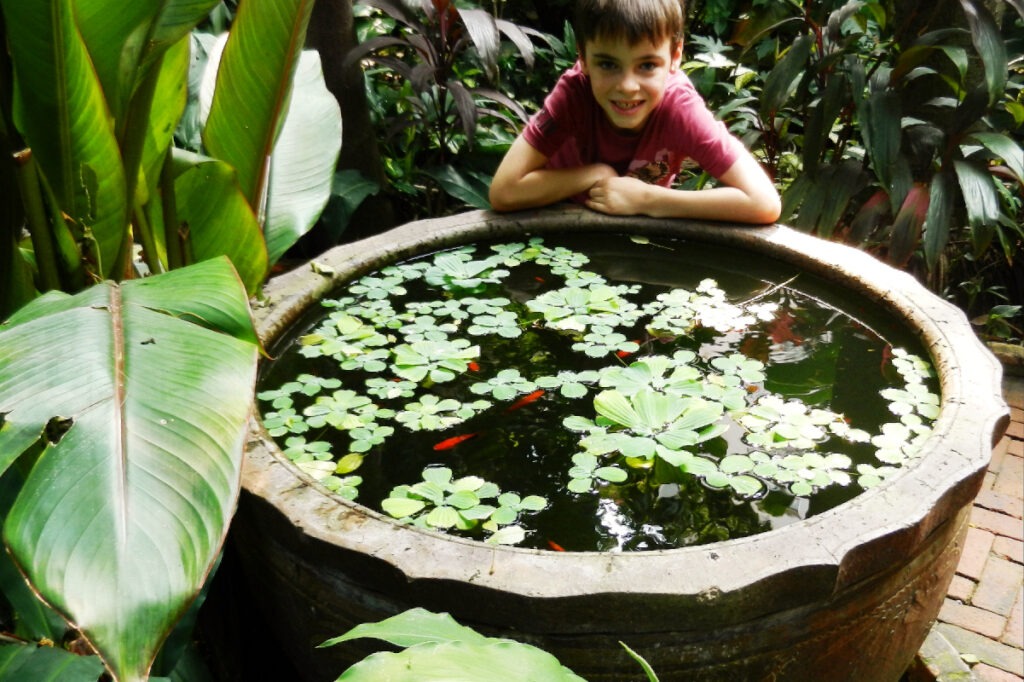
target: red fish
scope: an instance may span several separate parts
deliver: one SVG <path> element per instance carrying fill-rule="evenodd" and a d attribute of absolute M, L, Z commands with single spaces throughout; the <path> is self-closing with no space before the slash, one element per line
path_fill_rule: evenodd
<path fill-rule="evenodd" d="M 548 540 L 547 543 L 551 550 L 562 552 L 567 551 L 563 547 L 551 540 Z"/>
<path fill-rule="evenodd" d="M 887 345 L 883 347 L 882 356 L 880 366 L 880 370 L 883 375 L 885 374 L 885 369 L 887 364 L 890 363 L 893 357 L 892 349 L 892 345 Z"/>
<path fill-rule="evenodd" d="M 617 357 L 621 358 L 625 358 L 633 354 L 638 351 L 632 351 L 620 350 L 616 352 Z M 639 347 L 644 344 L 644 339 L 636 339 L 632 341 Z"/>
<path fill-rule="evenodd" d="M 471 433 L 467 434 L 461 434 L 444 440 L 434 445 L 432 450 L 439 451 L 450 449 L 463 442 L 478 435 L 478 433 Z"/>
<path fill-rule="evenodd" d="M 540 398 L 545 393 L 544 389 L 538 389 L 521 398 L 509 406 L 505 411 L 510 412 L 520 408 L 533 402 Z"/>
<path fill-rule="evenodd" d="M 468 367 L 470 371 L 477 372 L 481 369 L 480 368 L 479 364 L 474 361 L 469 361 L 468 363 Z"/>
<path fill-rule="evenodd" d="M 795 345 L 801 345 L 804 339 L 793 331 L 792 326 L 797 322 L 797 318 L 791 314 L 784 311 L 778 315 L 768 328 L 768 333 L 774 344 L 781 344 L 789 341 Z"/>

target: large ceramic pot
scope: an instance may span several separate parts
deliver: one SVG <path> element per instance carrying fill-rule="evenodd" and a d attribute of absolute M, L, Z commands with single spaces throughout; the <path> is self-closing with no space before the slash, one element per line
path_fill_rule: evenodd
<path fill-rule="evenodd" d="M 232 535 L 255 599 L 277 629 L 275 637 L 308 680 L 334 679 L 350 663 L 373 651 L 374 641 L 360 640 L 339 648 L 315 649 L 316 645 L 362 622 L 379 620 L 416 605 L 445 612 L 489 635 L 509 637 L 541 646 L 589 681 L 638 679 L 643 675 L 618 642 L 643 653 L 663 680 L 897 680 L 913 659 L 939 609 L 961 552 L 970 506 L 982 482 L 992 446 L 1005 427 L 1008 412 L 1000 396 L 1000 366 L 974 336 L 961 311 L 924 290 L 916 281 L 859 251 L 777 226 L 756 228 L 656 219 L 613 219 L 580 209 L 554 209 L 502 216 L 479 212 L 409 224 L 373 238 L 333 249 L 310 264 L 270 282 L 256 312 L 259 331 L 269 345 L 336 285 L 391 262 L 451 245 L 557 231 L 613 231 L 675 237 L 718 244 L 787 262 L 853 291 L 900 318 L 920 337 L 940 375 L 942 408 L 920 462 L 897 477 L 825 513 L 767 533 L 704 546 L 637 553 L 565 553 L 492 546 L 407 527 L 320 488 L 286 460 L 258 422 L 254 422 L 244 470 L 244 488 Z"/>

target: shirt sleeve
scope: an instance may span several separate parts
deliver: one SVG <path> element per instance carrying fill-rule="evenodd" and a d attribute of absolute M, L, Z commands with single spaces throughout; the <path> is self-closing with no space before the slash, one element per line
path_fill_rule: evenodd
<path fill-rule="evenodd" d="M 726 172 L 745 151 L 743 144 L 729 132 L 725 124 L 714 116 L 698 93 L 688 81 L 676 92 L 678 100 L 674 108 L 677 113 L 674 125 L 683 137 L 683 152 L 695 161 L 706 171 L 715 177 L 719 177 Z"/>
<path fill-rule="evenodd" d="M 523 132 L 524 140 L 542 154 L 551 159 L 572 134 L 575 127 L 573 103 L 579 95 L 578 65 L 562 75 L 538 112 L 531 118 Z"/>

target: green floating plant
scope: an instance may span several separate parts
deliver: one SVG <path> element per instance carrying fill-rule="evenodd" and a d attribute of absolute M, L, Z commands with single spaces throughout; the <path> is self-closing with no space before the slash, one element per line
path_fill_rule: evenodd
<path fill-rule="evenodd" d="M 625 285 L 611 286 L 604 284 L 594 284 L 584 287 L 569 286 L 547 292 L 527 302 L 527 308 L 532 312 L 541 315 L 547 327 L 564 331 L 585 332 L 590 325 L 599 324 L 613 327 L 622 324 L 631 324 L 638 316 L 638 307 L 623 297 L 624 294 L 635 291 L 635 287 Z"/>
<path fill-rule="evenodd" d="M 479 412 L 489 408 L 492 404 L 484 399 L 470 403 L 463 403 L 453 398 L 442 398 L 433 394 L 424 394 L 419 400 L 406 404 L 404 409 L 398 412 L 395 416 L 396 420 L 410 430 L 414 431 L 427 430 L 442 430 L 459 424 L 473 417 Z"/>
<path fill-rule="evenodd" d="M 473 261 L 471 253 L 461 252 L 447 252 L 438 255 L 434 260 L 432 267 L 425 270 L 424 277 L 427 283 L 445 290 L 458 290 L 479 291 L 489 284 L 496 284 L 509 274 L 508 270 L 497 267 L 501 264 L 498 258 Z"/>
<path fill-rule="evenodd" d="M 771 321 L 774 317 L 779 304 L 771 302 L 736 304 L 729 302 L 724 291 L 711 279 L 704 279 L 694 291 L 677 289 L 658 295 L 654 301 L 644 307 L 644 314 L 651 318 L 647 328 L 652 335 L 673 337 L 689 335 L 697 325 L 723 332 L 748 328 L 758 320 Z"/>
<path fill-rule="evenodd" d="M 374 327 L 353 316 L 339 313 L 332 313 L 324 324 L 319 325 L 315 331 L 299 338 L 301 349 L 299 353 L 308 358 L 325 356 L 338 358 L 342 360 L 361 354 L 368 348 L 383 346 L 389 344 L 389 339 Z"/>
<path fill-rule="evenodd" d="M 517 544 L 525 538 L 525 530 L 516 524 L 522 513 L 542 511 L 548 504 L 541 496 L 521 497 L 514 493 L 502 493 L 496 485 L 476 476 L 454 478 L 452 470 L 446 467 L 428 467 L 423 470 L 421 483 L 396 486 L 381 504 L 383 511 L 402 522 L 441 531 L 457 530 L 465 532 L 481 528 L 491 533 L 486 541 L 495 544 Z"/>
<path fill-rule="evenodd" d="M 571 491 L 577 493 L 585 493 L 590 491 L 597 480 L 613 483 L 624 483 L 628 478 L 627 472 L 616 466 L 601 466 L 599 458 L 587 452 L 573 454 L 572 460 L 574 465 L 569 469 L 568 473 L 570 480 L 567 487 Z"/>
<path fill-rule="evenodd" d="M 397 376 L 415 382 L 421 382 L 427 378 L 436 383 L 452 381 L 457 375 L 467 372 L 470 361 L 480 356 L 480 349 L 464 339 L 453 340 L 434 341 L 424 340 L 400 345 L 394 348 L 392 370 Z"/>
<path fill-rule="evenodd" d="M 579 441 L 585 451 L 595 455 L 603 455 L 617 451 L 628 458 L 654 459 L 660 445 L 669 450 L 679 450 L 718 437 L 728 428 L 719 422 L 724 410 L 720 404 L 699 398 L 669 395 L 647 390 L 628 396 L 613 390 L 605 390 L 594 399 L 594 408 L 599 416 L 597 422 L 581 417 L 570 417 L 563 424 L 572 431 L 583 431 L 589 434 Z"/>
<path fill-rule="evenodd" d="M 499 371 L 494 377 L 482 382 L 477 382 L 468 386 L 471 392 L 478 395 L 489 395 L 498 401 L 510 401 L 519 395 L 529 393 L 537 389 L 538 384 L 523 377 L 518 369 L 505 369 Z"/>
<path fill-rule="evenodd" d="M 563 276 L 571 276 L 578 272 L 581 268 L 589 262 L 589 257 L 581 253 L 562 247 L 551 247 L 544 244 L 542 238 L 537 237 L 530 240 L 529 245 L 522 253 L 524 260 L 532 260 L 538 264 L 548 266 L 553 274 Z"/>
<path fill-rule="evenodd" d="M 598 358 L 614 353 L 632 354 L 639 350 L 639 343 L 628 340 L 626 336 L 616 331 L 612 327 L 601 324 L 594 324 L 589 332 L 584 335 L 582 341 L 573 344 L 571 349 L 582 352 L 588 356 Z"/>
<path fill-rule="evenodd" d="M 703 376 L 700 370 L 690 364 L 697 357 L 691 351 L 678 351 L 672 357 L 660 356 L 649 356 L 632 363 L 626 367 L 610 367 L 602 371 L 600 381 L 602 387 L 614 389 L 624 395 L 634 395 L 642 391 L 649 390 L 677 396 L 701 396 L 706 391 L 701 381 Z"/>
<path fill-rule="evenodd" d="M 560 395 L 569 399 L 575 399 L 585 397 L 589 391 L 589 387 L 600 381 L 601 373 L 595 370 L 574 371 L 564 370 L 555 375 L 540 376 L 536 381 L 536 385 L 547 390 L 557 389 Z"/>
<path fill-rule="evenodd" d="M 482 314 L 474 316 L 472 324 L 467 327 L 467 332 L 473 336 L 494 335 L 509 338 L 519 338 L 523 332 L 517 314 L 512 311 L 503 311 L 495 314 Z"/>

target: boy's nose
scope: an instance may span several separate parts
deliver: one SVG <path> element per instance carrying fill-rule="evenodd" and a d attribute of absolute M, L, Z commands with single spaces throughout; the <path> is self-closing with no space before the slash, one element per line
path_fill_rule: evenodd
<path fill-rule="evenodd" d="M 631 73 L 627 72 L 620 81 L 619 88 L 623 93 L 632 93 L 638 91 L 638 79 Z"/>

